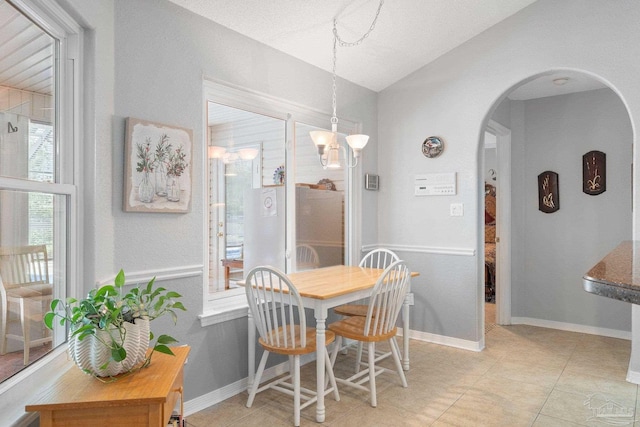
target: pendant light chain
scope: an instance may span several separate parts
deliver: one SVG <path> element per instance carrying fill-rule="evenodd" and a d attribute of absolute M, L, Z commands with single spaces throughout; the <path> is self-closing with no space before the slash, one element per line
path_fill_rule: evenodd
<path fill-rule="evenodd" d="M 339 35 L 337 31 L 337 19 L 334 19 L 333 24 L 333 31 L 335 39 L 338 41 L 341 47 L 353 47 L 358 45 L 362 43 L 370 34 L 374 29 L 382 7 L 384 3 L 384 0 L 381 0 L 375 16 L 372 22 L 368 31 L 359 39 L 354 42 L 347 42 L 342 39 Z"/>
<path fill-rule="evenodd" d="M 342 47 L 352 47 L 360 45 L 370 34 L 374 29 L 382 7 L 385 0 L 381 0 L 375 16 L 368 31 L 364 35 L 354 42 L 345 42 L 339 35 L 337 29 L 337 19 L 334 19 L 333 24 L 333 32 L 334 36 L 333 49 L 333 58 L 332 81 L 332 101 L 333 115 L 331 119 L 332 129 L 335 132 L 337 128 L 338 120 L 337 116 L 336 85 L 336 74 L 337 48 L 338 44 Z"/>

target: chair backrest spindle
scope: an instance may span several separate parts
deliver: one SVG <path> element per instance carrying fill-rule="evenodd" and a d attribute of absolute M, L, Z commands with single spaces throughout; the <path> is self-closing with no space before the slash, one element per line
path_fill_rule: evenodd
<path fill-rule="evenodd" d="M 364 335 L 374 334 L 373 335 L 386 333 L 390 331 L 394 328 L 406 295 L 408 291 L 410 280 L 410 272 L 404 261 L 396 261 L 387 268 L 377 281 L 371 293 L 369 307 L 365 324 Z"/>
<path fill-rule="evenodd" d="M 272 346 L 284 348 L 306 347 L 306 320 L 302 300 L 297 290 L 283 272 L 269 266 L 260 266 L 251 270 L 246 277 L 245 288 L 249 306 L 261 339 Z M 299 323 L 299 328 L 296 328 L 296 319 Z"/>

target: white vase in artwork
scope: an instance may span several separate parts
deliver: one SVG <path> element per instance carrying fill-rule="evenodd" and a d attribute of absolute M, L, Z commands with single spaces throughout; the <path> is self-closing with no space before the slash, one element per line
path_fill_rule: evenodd
<path fill-rule="evenodd" d="M 154 172 L 155 174 L 155 194 L 160 197 L 164 197 L 167 195 L 166 188 L 167 174 L 165 164 L 160 162 Z"/>
<path fill-rule="evenodd" d="M 176 202 L 180 201 L 180 188 L 179 177 L 169 174 L 167 176 L 166 192 L 167 200 L 169 201 Z"/>
<path fill-rule="evenodd" d="M 154 186 L 151 182 L 148 171 L 144 171 L 142 179 L 139 185 L 138 190 L 139 200 L 144 203 L 152 203 L 155 192 Z"/>

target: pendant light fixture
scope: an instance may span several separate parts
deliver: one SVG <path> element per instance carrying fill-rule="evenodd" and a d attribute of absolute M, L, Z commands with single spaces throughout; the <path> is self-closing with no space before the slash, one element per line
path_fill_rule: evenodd
<path fill-rule="evenodd" d="M 331 118 L 331 131 L 319 130 L 310 132 L 310 136 L 317 149 L 320 162 L 324 169 L 331 168 L 341 168 L 340 157 L 341 150 L 346 164 L 350 168 L 357 166 L 361 150 L 365 147 L 369 140 L 369 136 L 360 134 L 350 135 L 345 138 L 353 153 L 354 163 L 349 162 L 347 152 L 345 148 L 339 144 L 337 136 L 337 130 L 338 120 L 337 116 L 336 87 L 336 74 L 337 46 L 346 47 L 353 47 L 359 45 L 374 29 L 383 4 L 385 0 L 381 0 L 374 19 L 369 29 L 364 35 L 354 42 L 346 42 L 340 38 L 337 29 L 337 19 L 333 19 L 333 59 L 332 82 L 332 102 L 333 114 Z"/>

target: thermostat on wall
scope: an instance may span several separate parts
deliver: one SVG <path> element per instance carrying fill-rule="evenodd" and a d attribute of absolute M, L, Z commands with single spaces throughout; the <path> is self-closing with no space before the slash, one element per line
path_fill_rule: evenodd
<path fill-rule="evenodd" d="M 365 189 L 377 191 L 379 188 L 379 176 L 377 175 L 367 173 L 366 175 L 365 173 Z"/>
<path fill-rule="evenodd" d="M 456 172 L 451 173 L 438 173 L 422 175 L 415 175 L 414 191 L 414 195 L 418 196 L 441 195 L 456 195 Z"/>

